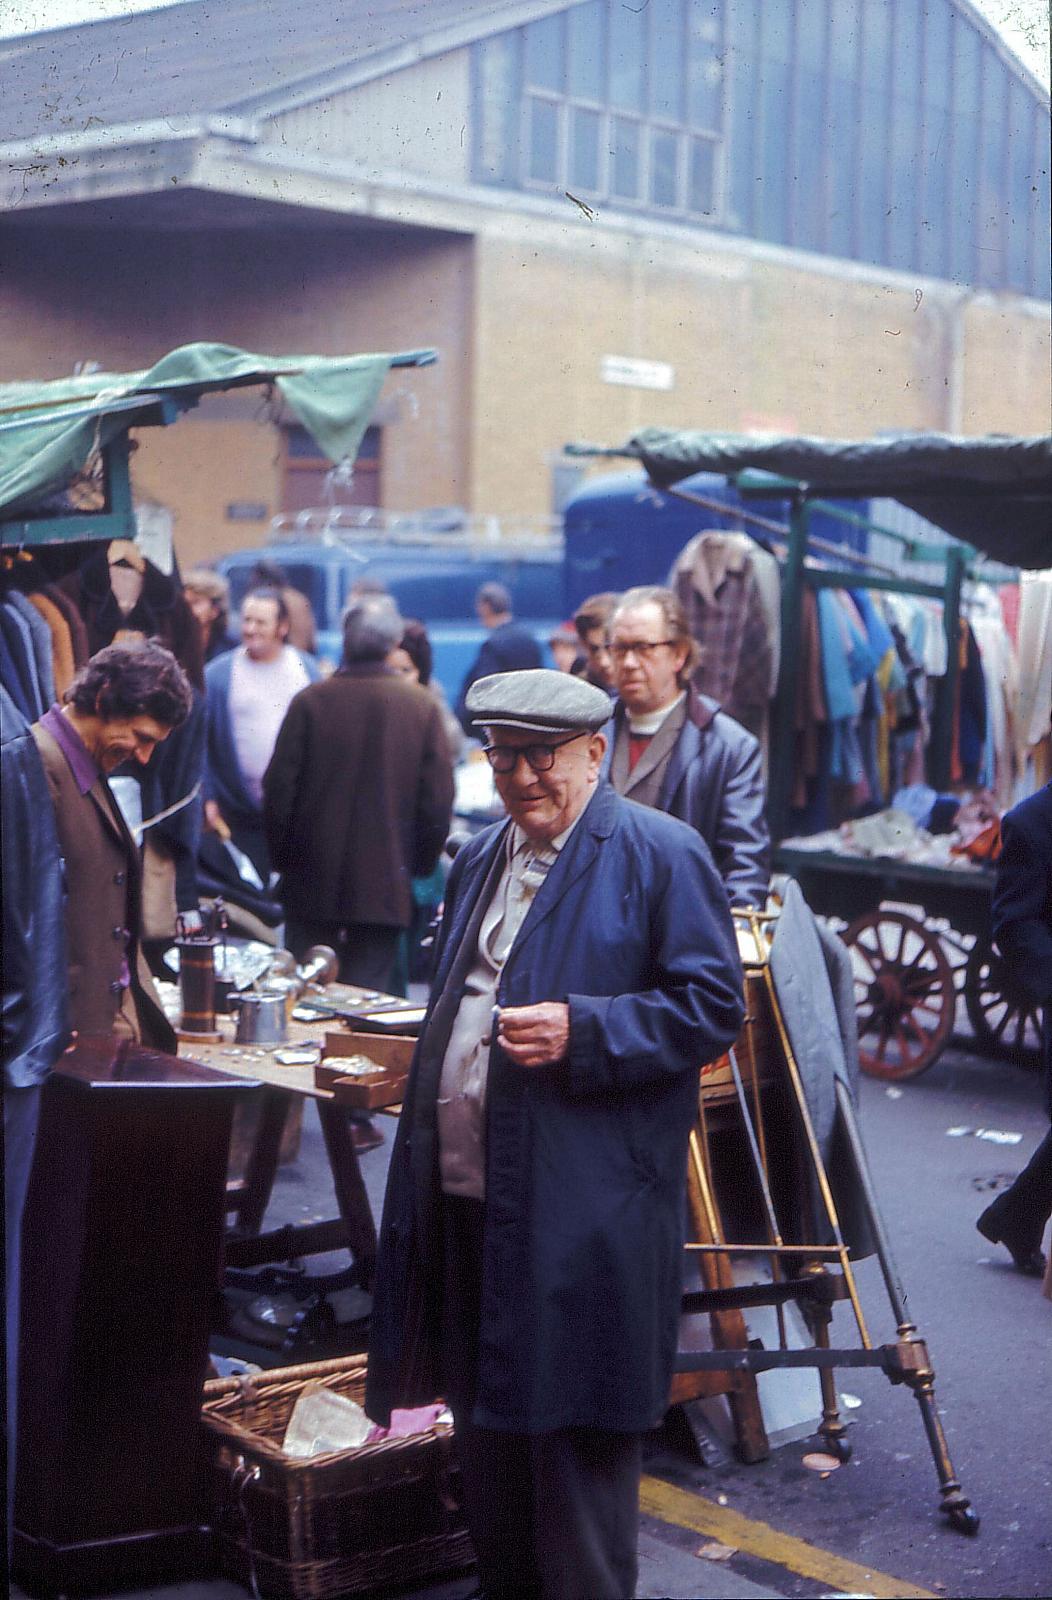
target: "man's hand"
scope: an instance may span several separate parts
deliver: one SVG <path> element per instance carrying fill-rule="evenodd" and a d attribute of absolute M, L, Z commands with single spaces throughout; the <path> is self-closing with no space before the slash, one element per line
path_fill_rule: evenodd
<path fill-rule="evenodd" d="M 540 1067 L 557 1063 L 563 1059 L 568 1048 L 570 1032 L 570 1011 L 566 1003 L 545 1002 L 526 1006 L 500 1008 L 498 1041 L 510 1060 L 523 1067 Z"/>
<path fill-rule="evenodd" d="M 218 803 L 213 799 L 209 799 L 204 802 L 203 813 L 203 819 L 206 830 L 215 832 L 222 838 L 230 838 L 230 832 L 221 813 Z"/>

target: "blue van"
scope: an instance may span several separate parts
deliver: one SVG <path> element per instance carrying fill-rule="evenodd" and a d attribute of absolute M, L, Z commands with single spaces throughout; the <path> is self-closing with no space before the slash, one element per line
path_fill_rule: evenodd
<path fill-rule="evenodd" d="M 590 593 L 621 591 L 639 585 L 664 584 L 680 551 L 701 530 L 742 528 L 738 515 L 741 508 L 784 527 L 789 514 L 785 498 L 743 501 L 733 484 L 720 475 L 698 473 L 676 487 L 713 503 L 705 508 L 653 487 L 640 469 L 590 479 L 567 503 L 564 513 L 564 613 L 569 616 Z M 865 551 L 866 534 L 812 508 L 810 532 L 837 545 Z M 836 500 L 837 507 L 864 516 L 868 510 L 868 501 Z"/>
<path fill-rule="evenodd" d="M 232 609 L 240 605 L 254 564 L 263 558 L 281 565 L 289 583 L 309 597 L 318 622 L 318 653 L 335 664 L 341 655 L 340 619 L 351 588 L 359 576 L 381 581 L 395 599 L 403 616 L 426 623 L 434 652 L 434 673 L 452 705 L 485 634 L 474 613 L 474 597 L 481 583 L 497 580 L 510 590 L 517 620 L 533 632 L 549 665 L 548 638 L 590 593 L 664 583 L 677 556 L 693 535 L 706 528 L 739 528 L 743 503 L 734 486 L 718 475 L 702 473 L 686 479 L 680 488 L 712 502 L 703 508 L 652 487 L 638 468 L 590 480 L 567 502 L 562 537 L 485 539 L 427 524 L 427 516 L 398 519 L 386 534 L 365 521 L 344 532 L 326 534 L 326 514 L 318 512 L 319 538 L 281 538 L 264 547 L 238 551 L 215 563 L 231 585 Z M 834 543 L 864 549 L 866 535 L 816 511 L 811 515 L 811 531 Z M 788 511 L 785 499 L 750 500 L 746 509 L 783 525 Z M 837 501 L 838 506 L 865 515 L 869 502 Z"/>
<path fill-rule="evenodd" d="M 337 664 L 341 650 L 340 620 L 354 581 L 362 576 L 384 583 L 405 618 L 419 619 L 427 626 L 434 654 L 434 673 L 452 704 L 486 634 L 475 614 L 474 599 L 480 585 L 491 580 L 505 585 L 512 595 L 516 619 L 535 634 L 545 660 L 551 662 L 546 642 L 562 620 L 563 566 L 561 542 L 538 545 L 465 545 L 459 538 L 440 534 L 415 542 L 363 538 L 332 543 L 283 541 L 225 556 L 215 564 L 231 585 L 231 610 L 237 609 L 248 587 L 251 569 L 262 558 L 281 566 L 289 584 L 303 592 L 311 602 L 318 625 L 318 654 Z"/>

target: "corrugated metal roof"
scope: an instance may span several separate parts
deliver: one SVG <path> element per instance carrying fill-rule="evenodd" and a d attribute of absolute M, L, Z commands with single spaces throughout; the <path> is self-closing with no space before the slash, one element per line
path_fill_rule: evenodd
<path fill-rule="evenodd" d="M 317 77 L 321 85 L 335 72 L 376 53 L 395 51 L 460 26 L 487 32 L 486 22 L 529 9 L 510 0 L 320 0 L 184 0 L 181 4 L 0 42 L 0 142 L 83 132 L 99 127 L 225 112 Z"/>

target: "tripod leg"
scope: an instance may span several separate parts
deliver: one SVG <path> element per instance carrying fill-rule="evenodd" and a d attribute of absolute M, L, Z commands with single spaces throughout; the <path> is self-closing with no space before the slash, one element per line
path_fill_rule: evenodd
<path fill-rule="evenodd" d="M 840 1415 L 835 1370 L 828 1367 L 820 1367 L 819 1374 L 822 1402 L 822 1418 L 818 1432 L 829 1452 L 845 1464 L 851 1457 L 852 1445 L 847 1433 L 847 1428 Z M 810 1324 L 816 1348 L 827 1350 L 830 1346 L 829 1332 L 832 1319 L 832 1307 L 818 1301 L 807 1306 L 807 1319 Z"/>
<path fill-rule="evenodd" d="M 906 1382 L 917 1400 L 939 1482 L 941 1495 L 940 1509 L 956 1530 L 970 1535 L 977 1533 L 980 1523 L 979 1517 L 964 1494 L 955 1473 L 934 1396 L 934 1375 L 924 1341 L 915 1338 L 902 1341 L 895 1347 L 900 1358 L 897 1370 L 890 1373 L 893 1382 Z"/>
<path fill-rule="evenodd" d="M 978 1531 L 980 1519 L 963 1492 L 955 1474 L 934 1399 L 934 1375 L 924 1341 L 918 1338 L 915 1326 L 909 1319 L 905 1293 L 894 1262 L 873 1186 L 853 1106 L 845 1085 L 837 1079 L 836 1092 L 843 1126 L 852 1150 L 858 1180 L 864 1194 L 879 1261 L 892 1310 L 898 1324 L 899 1344 L 894 1347 L 900 1354 L 907 1353 L 911 1359 L 892 1374 L 893 1380 L 907 1383 L 917 1400 L 940 1485 L 941 1498 L 940 1509 L 958 1531 L 973 1535 Z"/>

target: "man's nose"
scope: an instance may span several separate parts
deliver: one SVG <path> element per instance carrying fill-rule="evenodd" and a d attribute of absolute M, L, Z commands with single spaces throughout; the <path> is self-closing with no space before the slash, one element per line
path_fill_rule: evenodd
<path fill-rule="evenodd" d="M 134 757 L 141 765 L 145 766 L 150 760 L 152 753 L 152 749 L 146 749 L 136 746 L 134 750 Z"/>

